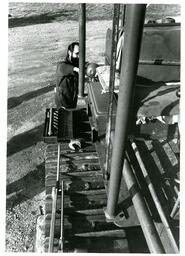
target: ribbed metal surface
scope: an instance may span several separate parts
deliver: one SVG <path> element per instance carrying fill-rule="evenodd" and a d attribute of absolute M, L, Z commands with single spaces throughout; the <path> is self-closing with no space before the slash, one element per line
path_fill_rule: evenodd
<path fill-rule="evenodd" d="M 127 239 L 124 230 L 115 226 L 113 223 L 107 223 L 105 217 L 103 209 L 106 205 L 107 199 L 102 173 L 99 162 L 99 158 L 94 146 L 89 142 L 82 152 L 77 153 L 69 150 L 67 143 L 61 143 L 60 162 L 60 184 L 63 180 L 64 190 L 64 209 L 63 213 L 64 219 L 63 223 L 64 227 L 64 242 L 63 246 L 64 252 L 68 252 L 77 250 L 91 252 L 129 252 Z M 44 223 L 45 236 L 46 238 L 44 243 L 45 251 L 47 251 L 48 247 L 51 221 L 52 211 L 52 188 L 56 183 L 57 155 L 57 144 L 48 144 L 46 152 L 45 167 L 45 186 L 46 190 Z M 59 241 L 61 229 L 61 196 L 59 193 L 56 204 L 56 215 L 54 235 L 54 252 L 59 251 Z"/>

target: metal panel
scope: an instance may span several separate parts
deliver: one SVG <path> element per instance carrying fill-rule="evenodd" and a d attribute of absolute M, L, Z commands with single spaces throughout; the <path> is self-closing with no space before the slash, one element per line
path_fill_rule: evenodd
<path fill-rule="evenodd" d="M 143 35 L 142 43 L 141 48 L 140 59 L 138 69 L 138 75 L 146 78 L 151 80 L 155 82 L 162 81 L 166 82 L 173 81 L 180 81 L 180 24 L 175 23 L 173 24 L 153 24 L 145 25 Z M 110 55 L 111 35 L 112 31 L 109 29 L 107 30 L 106 41 L 105 54 L 106 64 L 110 63 Z M 152 64 L 151 62 L 155 62 Z"/>
<path fill-rule="evenodd" d="M 102 94 L 102 88 L 99 82 L 88 85 L 88 95 L 92 113 L 96 126 L 99 135 L 105 134 L 106 127 L 105 125 L 107 117 L 108 108 L 109 100 L 109 94 L 106 93 Z M 115 122 L 116 108 L 116 101 L 117 100 L 113 101 L 113 126 Z"/>

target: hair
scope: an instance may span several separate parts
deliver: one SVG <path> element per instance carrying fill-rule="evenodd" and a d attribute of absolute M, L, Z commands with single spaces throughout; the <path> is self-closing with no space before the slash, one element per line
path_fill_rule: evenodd
<path fill-rule="evenodd" d="M 79 46 L 79 42 L 75 42 L 71 43 L 68 47 L 67 54 L 68 57 L 68 51 L 69 51 L 73 52 L 74 50 L 75 45 Z"/>

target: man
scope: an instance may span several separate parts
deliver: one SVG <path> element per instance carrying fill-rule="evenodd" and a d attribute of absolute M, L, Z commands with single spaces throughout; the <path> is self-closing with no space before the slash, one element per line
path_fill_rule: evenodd
<path fill-rule="evenodd" d="M 78 84 L 79 62 L 79 43 L 77 42 L 73 42 L 68 46 L 67 55 L 65 60 L 58 63 L 57 67 L 56 76 L 57 74 L 56 89 L 55 100 L 57 108 L 63 108 L 67 109 L 76 108 L 77 104 L 78 94 Z"/>
<path fill-rule="evenodd" d="M 73 42 L 68 46 L 67 55 L 65 59 L 57 64 L 56 77 L 57 75 L 56 86 L 55 101 L 57 109 L 62 108 L 67 109 L 71 109 L 76 108 L 77 104 L 78 94 L 78 85 L 79 63 L 79 43 L 77 42 Z M 69 145 L 69 147 L 73 150 L 75 150 L 81 148 L 82 144 L 82 139 L 71 139 Z"/>

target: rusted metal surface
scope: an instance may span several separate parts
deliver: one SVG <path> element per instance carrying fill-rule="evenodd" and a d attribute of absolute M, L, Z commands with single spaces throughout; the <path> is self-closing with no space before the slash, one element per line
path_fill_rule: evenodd
<path fill-rule="evenodd" d="M 56 183 L 56 179 L 58 176 L 56 171 L 58 166 L 60 165 L 59 172 L 59 183 L 63 182 L 63 189 L 64 193 L 63 200 L 63 251 L 66 252 L 80 250 L 85 250 L 89 252 L 137 252 L 132 245 L 131 247 L 128 239 L 130 231 L 124 230 L 124 228 L 129 228 L 134 223 L 126 221 L 122 229 L 111 223 L 107 223 L 103 210 L 106 205 L 107 200 L 107 196 L 103 178 L 102 167 L 101 169 L 99 156 L 93 143 L 89 141 L 87 141 L 85 146 L 81 152 L 76 152 L 68 149 L 68 143 L 61 143 L 60 152 L 60 160 L 59 160 L 57 148 L 57 144 L 48 144 L 46 152 L 46 158 L 45 162 L 46 172 L 45 184 L 46 188 L 44 226 L 45 234 L 44 251 L 47 251 L 49 247 L 49 242 L 48 238 L 50 233 L 52 214 L 52 188 Z M 61 233 L 61 196 L 59 192 L 56 202 L 56 214 L 54 234 L 54 239 L 53 252 L 58 252 L 62 249 L 60 245 Z M 145 241 L 143 240 L 145 245 L 138 249 L 141 252 L 147 252 Z M 137 237 L 142 237 L 139 232 Z"/>
<path fill-rule="evenodd" d="M 57 148 L 57 143 L 53 144 L 48 144 L 46 152 L 45 169 L 46 167 L 45 180 L 46 195 L 45 202 L 44 231 L 45 240 L 44 245 L 44 251 L 48 251 L 49 245 L 49 240 L 48 238 L 50 233 L 52 216 L 52 187 L 55 186 L 57 177 L 59 176 L 59 184 L 63 183 L 63 200 L 59 192 L 56 202 L 56 216 L 55 220 L 53 252 L 58 252 L 63 249 L 64 252 L 80 250 L 85 250 L 88 252 L 129 252 L 128 241 L 125 237 L 125 233 L 121 228 L 120 230 L 113 224 L 106 222 L 105 216 L 103 210 L 107 201 L 107 196 L 104 184 L 103 177 L 99 161 L 99 157 L 96 151 L 95 146 L 91 141 L 86 141 L 83 149 L 79 152 L 72 151 L 68 147 L 68 143 L 61 143 L 60 152 L 60 160 L 59 158 Z M 60 243 L 62 234 L 61 231 L 62 226 L 60 221 L 63 215 L 63 238 L 62 249 Z M 59 175 L 56 174 L 57 166 L 60 166 L 59 170 Z M 61 217 L 61 208 L 64 209 Z M 61 207 L 62 200 L 63 202 L 63 207 Z"/>
<path fill-rule="evenodd" d="M 107 200 L 108 182 L 104 182 L 102 171 L 104 167 L 105 155 L 105 144 L 101 139 L 96 142 L 96 147 L 90 140 L 85 142 L 83 150 L 77 152 L 70 150 L 67 142 L 61 143 L 59 177 L 59 183 L 63 182 L 64 195 L 63 206 L 63 251 L 66 252 L 82 251 L 91 252 L 149 252 L 146 242 L 151 236 L 150 231 L 144 231 L 146 240 L 141 229 L 146 223 L 141 215 L 138 221 L 137 212 L 138 206 L 134 208 L 130 195 L 123 177 L 121 180 L 121 187 L 118 202 L 118 207 L 114 221 L 109 223 L 105 217 L 104 210 L 107 204 Z M 169 201 L 163 201 L 166 210 L 166 205 L 170 213 L 173 208 L 178 192 L 174 187 L 175 193 L 171 190 L 172 184 L 169 178 L 173 171 L 178 169 L 178 160 L 175 154 L 171 153 L 172 149 L 171 144 L 166 141 L 147 141 L 137 141 L 137 145 L 147 168 L 152 165 L 151 157 L 155 163 L 155 167 L 152 171 L 158 169 L 161 176 L 154 177 L 153 181 L 157 192 L 161 199 L 169 198 Z M 53 144 L 48 144 L 46 152 L 46 159 L 45 163 L 46 171 L 46 176 L 45 180 L 46 184 L 45 212 L 44 219 L 44 252 L 48 251 L 49 245 L 49 235 L 51 226 L 52 206 L 52 187 L 56 185 L 58 156 L 57 143 Z M 149 208 L 153 215 L 151 217 L 161 241 L 167 253 L 174 252 L 171 246 L 163 224 L 156 221 L 156 211 L 152 206 L 152 202 L 145 192 L 145 187 L 138 176 L 139 185 Z M 62 199 L 59 193 L 56 203 L 56 218 L 54 236 L 53 252 L 58 252 L 62 250 L 60 241 L 61 239 L 61 203 Z M 156 242 L 156 235 L 150 246 L 150 250 L 158 251 L 160 247 Z M 134 164 L 134 159 L 131 164 L 137 169 Z M 165 173 L 167 168 L 169 176 Z M 163 177 L 169 177 L 165 181 Z M 147 159 L 150 160 L 148 164 Z"/>
<path fill-rule="evenodd" d="M 63 204 L 63 232 L 64 236 L 63 243 L 63 252 L 73 251 L 77 249 L 85 249 L 89 252 L 129 252 L 129 246 L 127 238 L 123 229 L 117 227 L 111 223 L 107 223 L 105 217 L 103 209 L 106 205 L 107 199 L 106 191 L 104 185 L 102 172 L 99 163 L 99 159 L 96 152 L 84 152 L 79 153 L 71 152 L 66 152 L 61 153 L 62 158 L 60 162 L 60 183 L 63 182 L 64 199 Z M 47 168 L 46 179 L 45 220 L 44 218 L 45 228 L 45 251 L 48 251 L 48 242 L 47 238 L 50 232 L 52 215 L 52 200 L 51 189 L 56 182 L 56 178 L 57 154 L 56 155 L 57 144 L 49 145 L 46 152 L 46 164 Z M 54 234 L 54 238 L 59 240 L 61 236 L 61 196 L 59 193 L 56 203 L 56 214 Z M 72 168 L 68 172 L 63 172 L 63 167 L 66 163 L 65 159 L 70 159 L 72 165 L 73 162 L 74 169 Z M 83 154 L 88 163 L 87 168 L 82 168 Z M 58 246 L 55 239 L 55 244 L 52 251 L 56 251 L 60 249 L 59 242 L 58 240 Z M 95 165 L 99 167 L 94 170 L 88 168 Z"/>
<path fill-rule="evenodd" d="M 62 143 L 60 153 L 61 157 L 60 161 L 59 178 L 60 183 L 63 182 L 64 192 L 64 198 L 63 205 L 64 211 L 63 226 L 64 233 L 63 248 L 64 252 L 83 250 L 87 252 L 148 252 L 148 248 L 140 226 L 141 220 L 139 221 L 135 210 L 131 198 L 124 180 L 121 180 L 121 190 L 119 196 L 117 213 L 113 223 L 107 222 L 103 210 L 107 203 L 107 182 L 103 181 L 102 171 L 104 167 L 105 155 L 105 144 L 100 140 L 96 146 L 91 141 L 87 141 L 82 151 L 78 152 L 73 151 L 68 148 L 68 143 Z M 178 160 L 172 151 L 171 142 L 165 141 L 137 141 L 138 148 L 147 168 L 152 165 L 152 157 L 156 167 L 152 171 L 158 169 L 160 174 L 167 177 L 166 168 L 171 176 L 174 169 L 178 169 Z M 57 143 L 53 144 L 48 144 L 46 152 L 46 159 L 45 163 L 46 171 L 46 191 L 44 224 L 45 236 L 44 249 L 45 253 L 49 247 L 49 235 L 51 223 L 52 209 L 52 195 L 51 197 L 52 187 L 56 185 L 58 156 Z M 170 213 L 173 208 L 177 196 L 176 192 L 171 191 L 172 184 L 169 179 L 165 180 L 165 187 L 163 183 L 164 179 L 155 175 L 153 181 L 157 192 L 159 193 L 160 199 L 165 197 L 172 198 L 167 202 L 163 202 L 165 206 L 167 205 Z M 164 231 L 164 225 L 156 221 L 155 212 L 150 199 L 145 193 L 145 185 L 138 183 L 142 188 L 143 195 L 153 214 L 152 218 L 166 252 L 170 253 L 174 251 L 170 244 L 168 236 Z M 61 196 L 59 193 L 56 203 L 56 224 L 54 234 L 54 240 L 53 251 L 58 252 L 62 249 L 60 244 L 61 234 Z M 131 246 L 133 238 L 138 241 Z M 148 164 L 146 159 L 150 159 Z M 142 180 L 138 177 L 138 181 Z M 137 227 L 136 231 L 133 227 Z M 134 159 L 132 163 L 134 166 Z"/>

